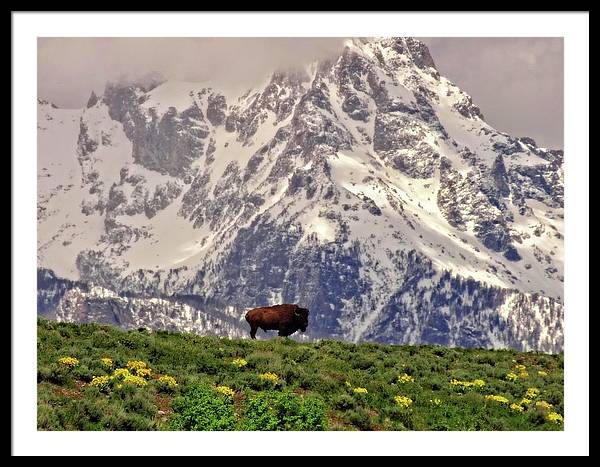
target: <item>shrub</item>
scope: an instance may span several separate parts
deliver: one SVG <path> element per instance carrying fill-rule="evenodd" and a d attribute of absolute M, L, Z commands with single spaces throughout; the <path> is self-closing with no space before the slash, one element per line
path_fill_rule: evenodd
<path fill-rule="evenodd" d="M 175 430 L 216 431 L 235 430 L 236 421 L 232 399 L 228 397 L 219 397 L 215 392 L 213 388 L 199 385 L 194 385 L 189 388 L 182 397 L 178 399 L 173 403 L 173 407 L 175 414 L 171 421 L 171 428 Z"/>
<path fill-rule="evenodd" d="M 111 378 L 109 376 L 103 375 L 105 376 L 95 376 L 90 383 L 90 386 L 95 387 L 96 387 L 101 391 L 107 392 L 110 387 L 111 382 Z"/>
<path fill-rule="evenodd" d="M 535 402 L 535 406 L 540 408 L 544 410 L 549 410 L 552 408 L 552 404 L 549 404 L 548 402 L 541 400 L 543 401 L 539 401 Z"/>
<path fill-rule="evenodd" d="M 113 390 L 111 393 L 111 398 L 114 398 L 116 400 L 120 400 L 125 401 L 134 396 L 140 391 L 145 391 L 145 388 L 138 388 L 137 386 L 128 384 L 123 384 L 123 382 L 113 380 Z"/>
<path fill-rule="evenodd" d="M 335 408 L 341 410 L 348 410 L 354 408 L 356 404 L 355 400 L 350 395 L 346 394 L 342 394 L 333 398 L 332 403 Z"/>
<path fill-rule="evenodd" d="M 366 370 L 371 368 L 377 364 L 376 360 L 369 355 L 360 354 L 353 358 L 352 363 L 353 368 L 362 370 Z"/>
<path fill-rule="evenodd" d="M 562 388 L 553 388 L 545 391 L 547 401 L 554 406 L 559 409 L 561 409 L 563 404 L 564 395 L 562 389 Z"/>
<path fill-rule="evenodd" d="M 68 356 L 66 357 L 59 358 L 58 362 L 62 365 L 63 365 L 67 367 L 72 368 L 78 365 L 79 364 L 79 360 L 78 359 L 73 357 Z"/>
<path fill-rule="evenodd" d="M 143 387 L 148 385 L 148 383 L 143 377 L 132 375 L 128 375 L 130 376 L 126 376 L 123 380 L 124 383 L 133 385 L 139 387 Z"/>
<path fill-rule="evenodd" d="M 124 368 L 119 368 L 115 370 L 114 371 L 112 377 L 113 378 L 117 380 L 123 380 L 131 375 L 128 369 Z"/>
<path fill-rule="evenodd" d="M 280 379 L 278 375 L 274 373 L 270 372 L 267 372 L 260 375 L 260 378 L 271 382 L 274 384 L 278 384 L 280 381 Z"/>
<path fill-rule="evenodd" d="M 497 402 L 503 404 L 507 404 L 510 402 L 509 401 L 506 397 L 498 395 L 486 395 L 485 398 L 486 401 L 490 401 Z"/>
<path fill-rule="evenodd" d="M 130 413 L 142 416 L 146 418 L 153 418 L 157 411 L 157 409 L 152 400 L 151 395 L 149 395 L 147 391 L 137 391 L 134 396 L 130 398 L 125 402 L 124 406 L 128 413 Z"/>
<path fill-rule="evenodd" d="M 301 371 L 297 380 L 300 387 L 322 394 L 325 394 L 333 392 L 337 390 L 339 386 L 339 381 L 328 375 L 317 372 Z"/>
<path fill-rule="evenodd" d="M 143 378 L 147 378 L 151 376 L 152 372 L 152 370 L 148 368 L 140 368 L 135 370 L 136 375 Z"/>
<path fill-rule="evenodd" d="M 90 381 L 94 375 L 98 373 L 97 371 L 92 371 L 88 365 L 88 362 L 82 362 L 71 370 L 72 376 L 77 379 Z M 102 371 L 99 367 L 94 369 L 97 370 Z"/>
<path fill-rule="evenodd" d="M 271 358 L 263 353 L 256 353 L 248 356 L 247 359 L 247 364 L 248 368 L 253 369 L 260 371 L 263 371 L 269 368 L 271 363 Z"/>
<path fill-rule="evenodd" d="M 524 407 L 521 405 L 514 403 L 513 402 L 510 406 L 511 410 L 515 411 L 516 412 L 522 412 L 524 411 Z"/>
<path fill-rule="evenodd" d="M 461 381 L 456 379 L 451 379 L 450 384 L 452 387 L 456 387 L 461 389 L 472 388 L 481 388 L 485 386 L 485 381 L 484 381 L 480 379 L 476 379 L 472 381 Z"/>
<path fill-rule="evenodd" d="M 559 414 L 555 412 L 550 412 L 549 414 L 548 412 L 547 419 L 548 421 L 556 424 L 562 424 L 563 422 L 563 417 Z"/>
<path fill-rule="evenodd" d="M 124 414 L 113 419 L 108 418 L 104 423 L 111 426 L 106 427 L 114 430 L 125 431 L 146 431 L 154 429 L 155 425 L 153 421 L 138 414 L 134 413 L 132 414 Z"/>
<path fill-rule="evenodd" d="M 215 390 L 219 393 L 227 397 L 233 398 L 235 395 L 235 391 L 229 387 L 227 386 L 222 385 L 216 387 Z"/>
<path fill-rule="evenodd" d="M 305 397 L 301 405 L 300 414 L 297 424 L 297 429 L 305 431 L 321 431 L 327 429 L 327 420 L 325 416 L 325 405 L 321 399 L 316 397 Z"/>
<path fill-rule="evenodd" d="M 37 426 L 38 430 L 61 430 L 61 425 L 60 420 L 55 410 L 51 406 L 47 405 L 38 405 L 37 422 Z"/>
<path fill-rule="evenodd" d="M 396 404 L 396 406 L 391 408 L 386 411 L 398 427 L 399 429 L 406 430 L 412 430 L 416 429 L 413 411 L 406 410 L 406 407 Z"/>
<path fill-rule="evenodd" d="M 198 354 L 196 372 L 203 373 L 213 375 L 217 374 L 222 366 L 222 362 L 206 351 L 205 353 Z"/>
<path fill-rule="evenodd" d="M 351 423 L 356 427 L 361 430 L 372 430 L 372 422 L 370 418 L 368 413 L 362 408 L 358 408 L 349 412 L 348 413 L 347 417 L 350 423 Z"/>
<path fill-rule="evenodd" d="M 314 397 L 302 397 L 290 392 L 265 391 L 254 395 L 250 398 L 246 407 L 241 429 L 253 431 L 274 431 L 278 430 L 295 431 L 317 431 L 324 430 L 326 426 L 325 406 L 321 399 Z"/>
<path fill-rule="evenodd" d="M 135 349 L 137 346 L 137 341 L 129 335 L 125 334 L 126 335 L 121 336 L 118 342 L 121 345 L 127 348 L 131 349 Z"/>
<path fill-rule="evenodd" d="M 248 363 L 245 359 L 241 358 L 235 358 L 232 362 L 232 364 L 238 368 L 242 368 L 246 366 Z"/>
<path fill-rule="evenodd" d="M 545 424 L 547 415 L 546 411 L 543 410 L 538 408 L 534 408 L 533 410 L 529 410 L 528 415 L 528 420 L 531 424 L 539 426 Z"/>
<path fill-rule="evenodd" d="M 137 360 L 131 360 L 127 362 L 127 369 L 134 372 L 138 370 L 145 369 L 147 368 L 147 364 L 145 362 Z"/>
<path fill-rule="evenodd" d="M 167 375 L 163 375 L 158 378 L 157 383 L 159 391 L 163 392 L 172 393 L 177 388 L 178 384 L 175 379 L 171 376 Z"/>
<path fill-rule="evenodd" d="M 413 376 L 411 376 L 405 373 L 404 373 L 400 375 L 399 375 L 397 379 L 398 383 L 404 384 L 405 383 L 411 383 L 415 381 Z"/>
<path fill-rule="evenodd" d="M 400 407 L 407 408 L 411 406 L 413 402 L 413 400 L 405 396 L 400 395 L 395 397 L 394 396 L 394 400 Z"/>
<path fill-rule="evenodd" d="M 113 364 L 113 360 L 111 358 L 107 357 L 103 357 L 102 359 L 101 357 L 101 363 L 104 367 L 108 369 L 112 368 Z"/>

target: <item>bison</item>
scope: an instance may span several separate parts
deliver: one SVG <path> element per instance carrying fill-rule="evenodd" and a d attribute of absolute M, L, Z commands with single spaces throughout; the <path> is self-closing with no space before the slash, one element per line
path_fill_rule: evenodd
<path fill-rule="evenodd" d="M 262 307 L 253 309 L 247 312 L 245 318 L 251 326 L 250 334 L 251 338 L 255 339 L 257 329 L 260 328 L 264 331 L 271 330 L 278 330 L 278 336 L 288 336 L 299 330 L 305 332 L 308 325 L 308 320 L 309 310 L 294 304 L 283 304 L 267 307 Z"/>

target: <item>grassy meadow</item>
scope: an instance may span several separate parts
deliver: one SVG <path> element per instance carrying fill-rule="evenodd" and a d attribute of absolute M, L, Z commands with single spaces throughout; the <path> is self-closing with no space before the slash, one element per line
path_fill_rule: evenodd
<path fill-rule="evenodd" d="M 104 325 L 59 323 L 39 318 L 38 323 L 37 348 L 38 430 L 519 430 L 563 430 L 563 356 L 500 350 L 444 348 L 437 346 L 401 346 L 369 343 L 357 344 L 328 340 L 312 343 L 299 343 L 291 339 L 274 337 L 269 340 L 232 339 L 143 330 L 125 331 Z"/>

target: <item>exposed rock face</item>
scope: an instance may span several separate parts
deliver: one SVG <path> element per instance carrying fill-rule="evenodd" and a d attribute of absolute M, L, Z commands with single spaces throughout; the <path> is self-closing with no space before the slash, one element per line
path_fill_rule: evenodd
<path fill-rule="evenodd" d="M 92 91 L 92 92 L 88 100 L 86 107 L 89 108 L 90 108 L 96 105 L 98 101 L 98 98 L 96 94 Z"/>
<path fill-rule="evenodd" d="M 241 337 L 241 327 L 230 318 L 225 317 L 221 319 L 212 314 L 208 314 L 182 301 L 123 297 L 111 291 L 98 286 L 91 286 L 87 292 L 77 287 L 70 289 L 64 294 L 55 310 L 57 320 L 84 323 L 98 323 L 114 325 L 128 329 L 144 328 L 204 334 L 217 334 L 232 337 Z"/>
<path fill-rule="evenodd" d="M 311 310 L 307 338 L 365 339 L 395 343 L 425 343 L 561 351 L 563 344 L 563 152 L 538 147 L 531 138 L 514 138 L 490 128 L 469 96 L 439 74 L 425 44 L 410 38 L 353 39 L 336 60 L 322 61 L 306 72 L 272 74 L 265 84 L 238 97 L 206 85 L 149 79 L 138 83 L 111 84 L 82 111 L 68 111 L 39 101 L 38 252 L 40 268 L 38 308 L 63 320 L 108 322 L 126 327 L 165 328 L 234 336 L 246 334 L 245 310 L 281 302 L 300 303 Z M 65 157 L 65 147 L 72 149 L 73 158 Z"/>
<path fill-rule="evenodd" d="M 525 350 L 534 349 L 546 352 L 553 352 L 563 347 L 562 326 L 563 308 L 553 301 L 538 295 L 526 296 L 502 289 L 484 287 L 472 280 L 465 280 L 445 274 L 432 288 L 419 289 L 407 287 L 396 294 L 390 301 L 385 320 L 377 324 L 370 333 L 369 337 L 394 343 L 398 334 L 404 336 L 403 344 L 425 343 L 449 346 L 474 347 L 511 347 Z M 537 310 L 546 317 L 540 321 L 532 318 L 531 314 L 522 312 L 526 309 Z M 480 322 L 491 323 L 482 327 Z M 448 290 L 453 290 L 454 294 L 448 294 Z M 491 310 L 501 310 L 500 314 Z"/>
<path fill-rule="evenodd" d="M 133 145 L 133 160 L 146 168 L 165 174 L 182 177 L 190 167 L 191 163 L 203 155 L 209 130 L 203 113 L 196 102 L 182 112 L 171 106 L 160 116 L 152 107 L 148 110 L 141 106 L 146 101 L 141 87 L 131 85 L 124 88 L 108 84 L 103 98 L 110 116 L 123 124 L 123 129 Z M 209 104 L 210 117 L 217 122 L 222 117 L 222 109 L 225 103 L 214 97 Z"/>
<path fill-rule="evenodd" d="M 38 269 L 37 274 L 37 282 L 38 292 L 37 297 L 39 313 L 52 317 L 56 317 L 55 310 L 58 305 L 66 293 L 72 289 L 77 288 L 83 292 L 87 292 L 88 289 L 86 284 L 82 282 L 65 280 L 57 277 L 52 271 L 45 269 Z"/>
<path fill-rule="evenodd" d="M 454 104 L 454 108 L 462 115 L 467 118 L 472 119 L 476 117 L 483 120 L 484 118 L 479 108 L 474 104 L 469 96 L 464 96 L 466 97 L 459 101 Z"/>
<path fill-rule="evenodd" d="M 510 188 L 508 184 L 508 178 L 502 154 L 498 154 L 494 162 L 491 173 L 492 175 L 494 186 L 500 196 L 504 197 L 508 197 L 510 194 Z"/>
<path fill-rule="evenodd" d="M 223 125 L 225 123 L 227 106 L 225 96 L 218 94 L 217 95 L 211 94 L 208 99 L 207 112 L 207 118 L 212 125 L 215 126 Z"/>

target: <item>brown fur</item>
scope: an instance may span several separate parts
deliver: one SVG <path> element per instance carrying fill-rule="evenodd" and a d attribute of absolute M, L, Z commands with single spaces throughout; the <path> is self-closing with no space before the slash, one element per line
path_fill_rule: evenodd
<path fill-rule="evenodd" d="M 250 334 L 252 339 L 255 339 L 257 329 L 260 328 L 264 331 L 271 330 L 278 330 L 278 336 L 288 336 L 299 330 L 305 332 L 308 325 L 308 318 L 309 310 L 294 304 L 284 304 L 267 307 L 262 307 L 253 309 L 248 312 L 245 317 L 251 327 Z"/>

